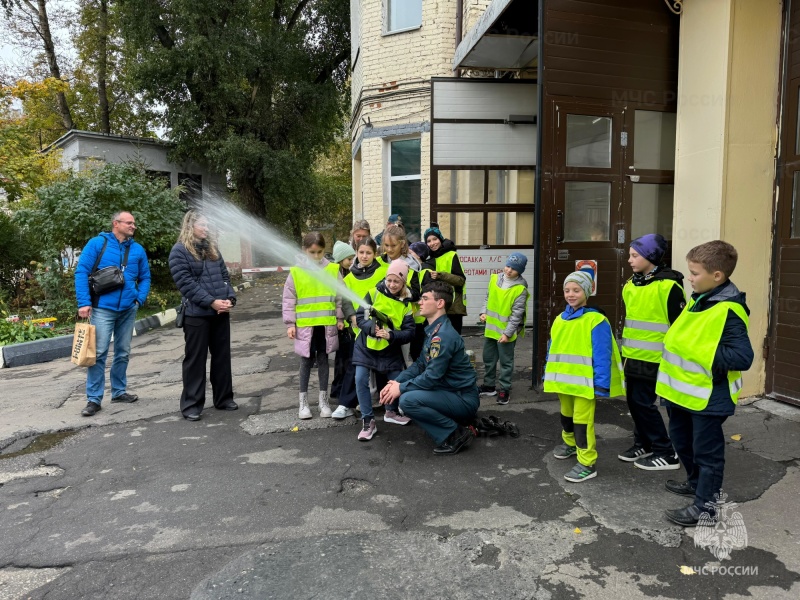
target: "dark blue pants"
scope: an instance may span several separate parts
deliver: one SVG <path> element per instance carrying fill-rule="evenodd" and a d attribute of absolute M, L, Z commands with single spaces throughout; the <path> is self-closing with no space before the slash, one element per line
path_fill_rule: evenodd
<path fill-rule="evenodd" d="M 657 456 L 674 455 L 673 446 L 658 408 L 655 390 L 656 382 L 642 379 L 630 378 L 626 380 L 626 396 L 628 407 L 634 423 L 634 443 Z"/>
<path fill-rule="evenodd" d="M 695 505 L 703 511 L 709 511 L 705 504 L 716 501 L 714 495 L 719 493 L 722 486 L 725 460 L 725 441 L 722 426 L 728 416 L 710 415 L 692 412 L 671 403 L 669 430 L 674 448 L 687 472 L 687 481 L 696 488 Z"/>
<path fill-rule="evenodd" d="M 352 329 L 347 328 L 339 332 L 339 348 L 336 352 L 334 370 L 334 378 L 331 388 L 330 397 L 338 399 L 338 404 L 343 405 L 348 408 L 353 408 L 358 404 L 355 385 L 355 367 L 352 363 L 352 358 L 354 342 L 353 338 Z"/>
<path fill-rule="evenodd" d="M 400 396 L 400 407 L 404 413 L 425 430 L 428 435 L 432 438 L 437 446 L 442 444 L 457 427 L 459 423 L 470 421 L 475 418 L 480 402 L 477 387 L 457 392 L 442 390 L 415 390 L 404 393 Z"/>

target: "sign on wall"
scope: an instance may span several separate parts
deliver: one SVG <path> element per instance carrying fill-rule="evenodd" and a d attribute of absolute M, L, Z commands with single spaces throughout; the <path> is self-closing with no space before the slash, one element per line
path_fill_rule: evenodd
<path fill-rule="evenodd" d="M 469 325 L 478 323 L 479 312 L 486 298 L 490 278 L 493 273 L 502 273 L 507 259 L 512 252 L 519 252 L 525 255 L 528 259 L 527 267 L 522 276 L 528 282 L 528 290 L 532 295 L 533 281 L 534 249 L 480 249 L 458 250 L 458 256 L 466 277 L 467 316 L 464 322 Z M 526 325 L 533 325 L 533 300 L 531 295 L 529 301 L 526 319 Z"/>

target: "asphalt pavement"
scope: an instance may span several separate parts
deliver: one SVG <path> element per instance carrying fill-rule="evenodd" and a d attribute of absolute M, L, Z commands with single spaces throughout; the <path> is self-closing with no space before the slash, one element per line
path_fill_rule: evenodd
<path fill-rule="evenodd" d="M 665 480 L 684 478 L 683 471 L 645 472 L 616 459 L 632 442 L 632 426 L 624 400 L 600 400 L 597 407 L 598 477 L 577 485 L 562 478 L 574 463 L 554 459 L 552 449 L 561 442 L 557 400 L 530 390 L 531 337 L 519 341 L 513 395 L 508 407 L 483 397 L 480 415 L 516 422 L 521 437 L 477 438 L 467 450 L 455 456 L 433 456 L 433 444 L 419 427 L 384 424 L 378 409 L 378 435 L 368 444 L 355 440 L 360 426 L 353 417 L 342 421 L 297 419 L 297 361 L 280 319 L 281 282 L 274 277 L 242 292 L 232 317 L 234 383 L 238 412 L 215 411 L 209 400 L 201 422 L 180 419 L 182 332 L 169 325 L 133 339 L 128 388 L 141 399 L 131 405 L 105 403 L 96 417 L 83 418 L 85 371 L 63 360 L 0 371 L 0 598 L 216 599 L 221 598 L 386 598 L 687 599 L 800 598 L 800 521 L 796 499 L 800 481 L 800 410 L 765 399 L 747 399 L 727 422 L 726 519 L 710 538 L 669 524 L 662 512 L 688 503 L 663 489 Z M 479 372 L 482 341 L 478 330 L 466 330 L 467 347 L 477 351 Z M 308 396 L 316 398 L 315 376 Z"/>

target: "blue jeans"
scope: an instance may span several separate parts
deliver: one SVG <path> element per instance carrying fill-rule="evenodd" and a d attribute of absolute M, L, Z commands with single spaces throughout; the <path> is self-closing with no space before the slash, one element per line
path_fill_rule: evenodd
<path fill-rule="evenodd" d="M 112 399 L 126 392 L 127 379 L 126 374 L 129 358 L 131 342 L 137 309 L 137 304 L 125 311 L 115 311 L 98 307 L 92 309 L 91 322 L 96 328 L 96 364 L 88 368 L 86 388 L 87 401 L 100 405 L 104 394 L 105 378 L 105 367 L 112 334 L 114 338 L 114 356 L 110 374 Z"/>
<path fill-rule="evenodd" d="M 356 365 L 355 379 L 357 395 L 362 418 L 365 422 L 374 419 L 372 402 L 369 385 L 370 368 L 360 365 Z M 386 377 L 390 380 L 394 379 L 402 372 L 399 370 L 386 372 Z M 387 406 L 387 409 L 397 412 L 398 408 L 398 401 Z"/>

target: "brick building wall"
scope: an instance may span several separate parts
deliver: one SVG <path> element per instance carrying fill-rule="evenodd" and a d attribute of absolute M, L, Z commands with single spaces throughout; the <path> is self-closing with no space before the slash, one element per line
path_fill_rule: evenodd
<path fill-rule="evenodd" d="M 387 33 L 387 0 L 351 0 L 354 63 L 351 82 L 352 104 L 351 136 L 354 163 L 353 214 L 355 219 L 364 218 L 370 222 L 375 234 L 381 230 L 391 212 L 387 162 L 390 141 L 417 136 L 421 141 L 421 223 L 424 228 L 430 220 L 430 77 L 452 77 L 452 62 L 456 44 L 456 0 L 422 0 L 422 23 L 420 27 L 399 33 Z M 472 26 L 491 0 L 464 0 L 464 27 Z"/>

